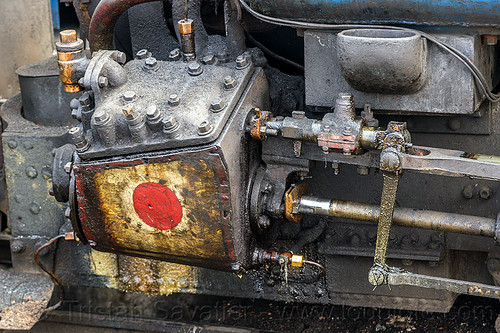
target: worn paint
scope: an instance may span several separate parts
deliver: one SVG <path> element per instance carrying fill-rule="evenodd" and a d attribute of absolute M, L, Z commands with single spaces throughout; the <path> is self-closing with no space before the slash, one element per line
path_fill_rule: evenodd
<path fill-rule="evenodd" d="M 234 259 L 230 221 L 224 218 L 230 213 L 230 205 L 227 176 L 221 158 L 217 150 L 204 150 L 204 151 L 185 153 L 178 156 L 144 157 L 132 160 L 97 162 L 77 165 L 75 168 L 80 219 L 85 236 L 91 245 L 97 250 L 120 253 L 158 259 L 185 264 L 223 269 L 229 270 Z M 149 225 L 139 215 L 134 207 L 134 190 L 143 183 L 152 183 L 165 186 L 174 193 L 182 207 L 182 217 L 175 227 L 163 230 Z"/>
<path fill-rule="evenodd" d="M 97 275 L 106 277 L 106 287 L 132 292 L 139 292 L 154 295 L 168 295 L 176 292 L 189 293 L 195 293 L 198 286 L 198 275 L 199 269 L 195 267 L 171 263 L 155 260 L 120 255 L 92 250 L 89 255 L 90 269 Z"/>

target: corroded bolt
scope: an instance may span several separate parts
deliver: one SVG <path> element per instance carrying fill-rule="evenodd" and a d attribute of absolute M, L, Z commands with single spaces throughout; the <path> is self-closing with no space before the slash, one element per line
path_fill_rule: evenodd
<path fill-rule="evenodd" d="M 352 134 L 352 130 L 351 126 L 345 126 L 343 130 L 343 135 L 348 136 Z"/>
<path fill-rule="evenodd" d="M 110 115 L 109 113 L 102 110 L 98 110 L 100 111 L 95 112 L 93 116 L 96 124 L 102 124 L 106 122 L 110 119 Z"/>
<path fill-rule="evenodd" d="M 63 168 L 66 173 L 69 174 L 71 173 L 72 167 L 72 162 L 67 162 L 64 166 Z"/>
<path fill-rule="evenodd" d="M 98 83 L 99 87 L 103 88 L 108 86 L 109 84 L 108 78 L 104 76 L 100 76 L 98 79 Z"/>
<path fill-rule="evenodd" d="M 143 49 L 139 50 L 136 54 L 137 59 L 145 59 L 151 56 L 151 53 L 146 49 Z"/>
<path fill-rule="evenodd" d="M 217 59 L 214 55 L 210 54 L 211 55 L 207 55 L 202 58 L 202 63 L 208 65 L 212 65 L 216 63 Z"/>
<path fill-rule="evenodd" d="M 10 149 L 15 149 L 17 146 L 17 142 L 12 140 L 8 141 L 7 143 Z"/>
<path fill-rule="evenodd" d="M 248 60 L 246 56 L 242 55 L 241 55 L 237 57 L 236 62 L 236 68 L 239 69 L 243 69 L 249 66 L 250 62 Z"/>
<path fill-rule="evenodd" d="M 357 169 L 357 173 L 362 176 L 365 176 L 369 174 L 369 168 L 365 166 L 358 166 Z"/>
<path fill-rule="evenodd" d="M 80 104 L 78 99 L 75 98 L 71 100 L 70 103 L 70 108 L 73 109 L 77 109 L 79 107 L 79 103 Z"/>
<path fill-rule="evenodd" d="M 180 104 L 180 99 L 178 95 L 176 94 L 171 94 L 169 97 L 168 104 L 171 106 L 176 106 Z"/>
<path fill-rule="evenodd" d="M 473 197 L 474 193 L 473 187 L 471 185 L 467 185 L 463 188 L 462 193 L 463 197 L 467 199 L 471 199 Z"/>
<path fill-rule="evenodd" d="M 195 61 L 193 61 L 188 64 L 188 74 L 192 76 L 197 76 L 201 74 L 202 74 L 203 70 L 202 66 L 197 62 Z"/>
<path fill-rule="evenodd" d="M 487 186 L 482 186 L 479 190 L 479 195 L 481 199 L 488 200 L 491 196 L 491 189 Z"/>
<path fill-rule="evenodd" d="M 122 109 L 123 114 L 125 115 L 127 120 L 132 120 L 136 119 L 139 115 L 135 108 L 134 104 L 130 103 L 131 104 L 126 104 Z"/>
<path fill-rule="evenodd" d="M 133 102 L 136 98 L 137 97 L 135 92 L 128 90 L 130 91 L 125 91 L 122 96 L 123 100 L 128 103 Z"/>
<path fill-rule="evenodd" d="M 150 69 L 154 69 L 157 65 L 158 63 L 155 57 L 149 57 L 145 59 L 145 64 L 146 68 Z"/>
<path fill-rule="evenodd" d="M 126 54 L 122 52 L 118 51 L 115 51 L 113 54 L 113 59 L 117 62 L 122 65 L 126 63 Z"/>
<path fill-rule="evenodd" d="M 169 55 L 169 59 L 172 61 L 176 61 L 180 59 L 181 58 L 181 54 L 179 49 L 177 48 L 171 51 L 170 51 Z"/>
<path fill-rule="evenodd" d="M 208 120 L 204 120 L 206 121 L 201 122 L 198 127 L 198 134 L 201 136 L 203 136 L 208 134 L 214 129 Z"/>
<path fill-rule="evenodd" d="M 226 76 L 224 79 L 224 89 L 229 90 L 233 89 L 237 85 L 237 81 L 231 76 Z"/>
<path fill-rule="evenodd" d="M 159 118 L 160 114 L 160 113 L 156 105 L 150 105 L 146 110 L 146 115 L 148 119 L 152 120 L 156 120 Z"/>
<path fill-rule="evenodd" d="M 35 215 L 39 214 L 41 210 L 41 209 L 40 205 L 35 202 L 32 202 L 29 209 L 32 214 Z"/>
<path fill-rule="evenodd" d="M 33 179 L 37 177 L 38 173 L 34 166 L 28 166 L 27 168 L 26 166 L 25 172 L 28 177 Z"/>
<path fill-rule="evenodd" d="M 75 143 L 76 149 L 78 152 L 82 152 L 88 149 L 90 145 L 83 135 L 83 130 L 79 127 L 74 127 L 69 130 L 69 133 Z"/>
<path fill-rule="evenodd" d="M 176 120 L 174 117 L 171 116 L 166 118 L 163 121 L 163 132 L 167 134 L 172 134 L 177 131 L 180 126 L 180 125 Z"/>
<path fill-rule="evenodd" d="M 226 106 L 225 102 L 219 97 L 218 97 L 213 101 L 211 103 L 210 108 L 212 112 L 219 112 L 223 110 Z"/>
<path fill-rule="evenodd" d="M 83 107 L 87 107 L 91 105 L 92 104 L 92 100 L 89 93 L 88 92 L 84 92 L 80 98 L 79 97 L 79 102 Z"/>
<path fill-rule="evenodd" d="M 60 42 L 63 43 L 72 43 L 77 41 L 77 35 L 76 30 L 65 30 L 60 32 Z"/>
<path fill-rule="evenodd" d="M 10 246 L 12 253 L 20 253 L 24 251 L 25 247 L 25 246 L 22 241 L 18 240 L 13 240 L 15 241 L 12 241 Z"/>

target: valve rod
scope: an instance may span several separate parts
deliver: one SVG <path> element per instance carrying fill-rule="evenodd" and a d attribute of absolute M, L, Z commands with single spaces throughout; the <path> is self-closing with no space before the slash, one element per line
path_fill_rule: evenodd
<path fill-rule="evenodd" d="M 454 232 L 469 235 L 491 237 L 495 237 L 495 230 L 498 219 L 433 211 L 408 208 L 399 208 L 395 207 L 393 215 L 393 223 L 399 226 L 419 228 L 438 231 Z M 330 216 L 364 221 L 373 222 L 378 222 L 380 211 L 379 206 L 365 203 L 347 201 L 322 199 L 311 196 L 303 196 L 294 203 L 293 211 L 297 214 L 313 214 Z"/>

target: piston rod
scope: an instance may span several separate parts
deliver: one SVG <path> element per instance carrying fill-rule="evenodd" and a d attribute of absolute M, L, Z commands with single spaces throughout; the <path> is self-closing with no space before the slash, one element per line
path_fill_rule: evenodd
<path fill-rule="evenodd" d="M 465 215 L 409 208 L 395 208 L 393 215 L 393 223 L 399 226 L 419 228 L 438 231 L 454 232 L 469 235 L 491 237 L 495 237 L 496 219 L 483 217 Z M 300 199 L 295 201 L 293 205 L 293 214 L 310 214 L 323 215 L 358 220 L 372 222 L 378 222 L 380 211 L 380 206 L 364 203 L 336 200 L 328 200 L 310 196 L 302 196 Z"/>

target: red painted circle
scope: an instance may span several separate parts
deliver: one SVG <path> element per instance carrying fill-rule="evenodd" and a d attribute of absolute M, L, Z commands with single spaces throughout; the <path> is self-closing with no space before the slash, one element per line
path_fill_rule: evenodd
<path fill-rule="evenodd" d="M 144 222 L 151 227 L 163 230 L 167 230 L 176 226 L 181 221 L 182 215 L 182 207 L 176 195 L 167 187 L 161 184 L 148 182 L 149 183 L 142 183 L 135 188 L 133 195 L 133 202 L 135 211 Z"/>

